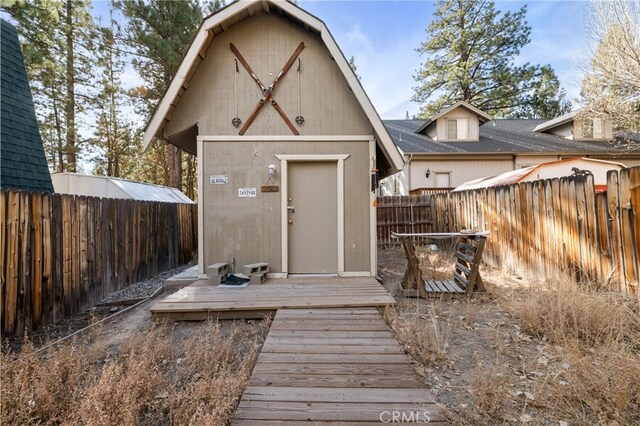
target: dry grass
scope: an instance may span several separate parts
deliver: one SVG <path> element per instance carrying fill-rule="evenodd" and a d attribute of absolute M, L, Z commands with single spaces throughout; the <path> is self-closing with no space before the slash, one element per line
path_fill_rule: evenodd
<path fill-rule="evenodd" d="M 441 312 L 438 304 L 432 304 L 425 314 L 418 303 L 405 302 L 397 308 L 388 308 L 385 312 L 385 318 L 407 353 L 417 360 L 427 365 L 432 364 L 443 359 L 447 353 L 449 336 L 449 327 L 447 321 L 441 318 Z"/>
<path fill-rule="evenodd" d="M 97 425 L 178 424 L 227 424 L 250 375 L 260 345 L 268 325 L 265 321 L 262 325 L 255 327 L 232 326 L 229 330 L 224 330 L 216 323 L 206 323 L 196 326 L 192 333 L 184 338 L 168 326 L 155 326 L 130 338 L 116 347 L 110 347 L 97 335 L 59 345 L 40 355 L 28 342 L 20 353 L 4 353 L 1 368 L 2 386 L 1 395 L 2 409 L 1 424 L 93 424 Z"/>
<path fill-rule="evenodd" d="M 524 289 L 508 290 L 503 281 L 493 290 L 500 298 L 500 302 L 516 317 L 523 332 L 553 345 L 551 369 L 538 383 L 538 393 L 547 396 L 545 403 L 555 411 L 570 417 L 579 424 L 636 424 L 640 422 L 640 313 L 637 302 L 617 292 L 611 291 L 595 283 L 576 284 L 570 277 L 559 274 L 552 279 L 542 282 L 532 282 Z"/>
<path fill-rule="evenodd" d="M 559 273 L 552 278 L 541 278 L 532 271 L 519 271 L 507 260 L 501 270 L 482 267 L 482 275 L 488 291 L 470 299 L 456 298 L 449 300 L 411 300 L 399 298 L 396 308 L 387 315 L 388 322 L 409 355 L 428 372 L 424 379 L 438 401 L 448 406 L 451 424 L 467 425 L 508 424 L 516 423 L 562 425 L 623 425 L 640 424 L 640 310 L 637 301 L 596 283 L 576 284 L 571 277 Z M 430 253 L 421 246 L 418 250 L 425 278 L 451 278 L 453 263 L 451 252 Z M 388 250 L 385 254 L 383 266 L 390 286 L 396 285 L 405 269 L 406 262 L 401 252 Z"/>

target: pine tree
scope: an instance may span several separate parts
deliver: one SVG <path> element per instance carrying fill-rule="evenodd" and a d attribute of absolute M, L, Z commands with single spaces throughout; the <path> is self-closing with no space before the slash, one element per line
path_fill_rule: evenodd
<path fill-rule="evenodd" d="M 93 108 L 97 117 L 95 128 L 93 143 L 94 148 L 99 148 L 100 154 L 95 165 L 94 173 L 116 177 L 124 177 L 129 175 L 136 164 L 131 161 L 140 145 L 138 141 L 134 140 L 133 124 L 126 120 L 123 110 L 125 94 L 122 88 L 121 76 L 124 70 L 124 61 L 122 57 L 122 52 L 115 37 L 117 24 L 111 11 L 109 26 L 99 28 L 100 49 L 96 51 L 97 57 L 97 65 L 101 70 L 98 81 L 100 92 L 95 98 Z"/>
<path fill-rule="evenodd" d="M 513 113 L 509 114 L 510 118 L 550 119 L 561 115 L 571 111 L 572 107 L 572 103 L 566 97 L 566 92 L 560 87 L 560 83 L 552 68 L 548 66 L 541 66 L 534 80 L 531 91 L 527 103 L 515 109 Z"/>
<path fill-rule="evenodd" d="M 94 29 L 89 0 L 62 0 L 58 1 L 35 0 L 28 2 L 6 2 L 2 9 L 9 13 L 15 22 L 21 41 L 44 142 L 51 166 L 56 172 L 68 171 L 75 172 L 77 168 L 77 158 L 81 148 L 77 131 L 79 117 L 90 99 L 91 59 L 93 47 Z"/>
<path fill-rule="evenodd" d="M 358 79 L 359 80 L 361 80 L 361 76 L 357 74 L 357 66 L 355 61 L 355 57 L 352 55 L 348 61 L 348 63 L 351 68 Z"/>
<path fill-rule="evenodd" d="M 540 66 L 528 64 L 516 66 L 514 62 L 520 51 L 530 40 L 531 28 L 525 20 L 527 10 L 526 5 L 515 12 L 500 13 L 495 7 L 495 2 L 488 0 L 438 0 L 434 18 L 427 28 L 428 38 L 417 51 L 427 57 L 424 64 L 414 77 L 419 84 L 415 89 L 413 100 L 422 104 L 420 115 L 429 116 L 462 99 L 493 115 L 505 116 L 527 107 L 536 88 L 540 86 L 539 78 L 553 72 L 550 67 L 542 73 Z M 556 94 L 541 101 L 553 100 Z"/>
<path fill-rule="evenodd" d="M 166 90 L 175 74 L 197 28 L 203 17 L 203 7 L 195 0 L 179 1 L 154 0 L 149 2 L 141 0 L 113 0 L 113 6 L 120 10 L 126 18 L 126 25 L 124 29 L 124 42 L 132 48 L 136 57 L 133 61 L 133 66 L 142 78 L 145 84 L 131 93 L 137 98 L 139 108 L 144 115 L 150 115 L 153 109 Z M 165 158 L 163 166 L 165 173 L 164 184 L 181 189 L 183 169 L 181 150 L 173 145 L 155 143 L 148 149 L 163 149 Z"/>

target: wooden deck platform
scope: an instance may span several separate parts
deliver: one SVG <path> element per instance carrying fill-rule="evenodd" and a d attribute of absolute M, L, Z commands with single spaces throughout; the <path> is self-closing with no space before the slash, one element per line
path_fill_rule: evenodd
<path fill-rule="evenodd" d="M 372 277 L 357 278 L 293 278 L 277 280 L 268 280 L 265 284 L 249 286 L 245 288 L 219 288 L 211 285 L 206 281 L 198 281 L 170 295 L 153 305 L 150 310 L 154 317 L 179 320 L 227 319 L 240 318 L 261 318 L 268 315 L 273 315 L 278 309 L 319 308 L 367 307 L 381 307 L 395 304 L 395 299 Z"/>
<path fill-rule="evenodd" d="M 390 423 L 393 415 L 404 416 L 405 422 L 426 423 L 427 417 L 431 424 L 445 424 L 432 398 L 376 308 L 355 308 L 351 309 L 282 309 L 277 312 L 247 388 L 244 393 L 233 420 L 232 425 L 258 425 L 310 423 L 371 424 Z"/>

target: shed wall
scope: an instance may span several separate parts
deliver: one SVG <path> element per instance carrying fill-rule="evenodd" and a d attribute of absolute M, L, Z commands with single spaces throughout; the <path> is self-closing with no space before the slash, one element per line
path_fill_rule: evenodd
<path fill-rule="evenodd" d="M 305 30 L 303 26 L 286 17 L 273 13 L 268 16 L 258 11 L 255 16 L 230 27 L 227 31 L 216 35 L 208 48 L 206 56 L 186 91 L 180 99 L 171 119 L 164 128 L 165 138 L 176 134 L 197 123 L 199 135 L 237 135 L 239 130 L 230 123 L 236 115 L 236 93 L 238 108 L 237 115 L 245 122 L 261 96 L 261 92 L 248 73 L 238 64 L 240 72 L 236 72 L 235 58 L 228 45 L 233 42 L 265 86 L 269 85 L 299 44 L 304 41 L 305 47 L 300 56 L 300 97 L 298 87 L 297 62 L 280 81 L 274 97 L 292 122 L 299 113 L 298 100 L 305 123 L 301 126 L 296 126 L 302 135 L 364 135 L 373 133 L 372 127 L 335 62 L 317 33 Z M 273 107 L 266 104 L 248 130 L 246 135 L 291 135 L 292 133 Z"/>
<path fill-rule="evenodd" d="M 285 154 L 351 154 L 344 162 L 344 232 L 345 272 L 361 272 L 370 271 L 370 174 L 369 143 L 364 141 L 352 142 L 347 141 L 329 142 L 316 141 L 288 142 L 243 141 L 216 142 L 203 142 L 203 183 L 202 188 L 204 252 L 204 263 L 227 262 L 233 257 L 238 265 L 256 262 L 269 262 L 271 272 L 282 272 L 281 245 L 281 199 L 282 193 L 260 193 L 260 187 L 266 184 L 268 179 L 267 169 L 270 164 L 275 164 L 278 170 L 272 180 L 275 185 L 281 185 L 280 162 L 275 156 Z M 256 198 L 238 198 L 238 188 L 258 188 Z M 209 183 L 210 175 L 229 175 L 229 183 L 225 185 L 214 185 Z"/>

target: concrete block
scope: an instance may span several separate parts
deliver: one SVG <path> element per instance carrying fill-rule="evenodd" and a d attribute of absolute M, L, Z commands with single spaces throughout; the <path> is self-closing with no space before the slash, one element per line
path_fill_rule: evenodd
<path fill-rule="evenodd" d="M 247 276 L 251 277 L 253 275 L 260 274 L 269 272 L 269 268 L 267 263 L 256 263 L 252 264 L 242 265 L 242 273 Z"/>
<path fill-rule="evenodd" d="M 221 284 L 222 282 L 226 281 L 228 277 L 227 274 L 225 274 L 221 276 L 215 276 L 217 275 L 211 276 L 209 276 L 209 284 L 214 285 L 216 286 Z"/>
<path fill-rule="evenodd" d="M 214 263 L 216 264 L 209 265 L 206 269 L 206 273 L 209 277 L 210 278 L 214 276 L 219 276 L 217 277 L 226 276 L 228 273 L 228 264 L 226 263 Z"/>
<path fill-rule="evenodd" d="M 263 284 L 266 280 L 266 272 L 262 273 L 255 274 L 250 276 L 250 283 L 251 285 L 258 284 Z"/>

